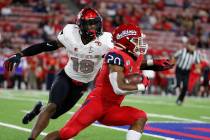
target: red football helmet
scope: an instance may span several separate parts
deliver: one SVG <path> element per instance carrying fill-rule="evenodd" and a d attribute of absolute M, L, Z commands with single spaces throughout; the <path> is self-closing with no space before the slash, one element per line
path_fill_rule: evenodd
<path fill-rule="evenodd" d="M 143 40 L 143 38 L 146 36 L 141 32 L 141 28 L 135 25 L 129 24 L 124 24 L 114 29 L 114 31 L 112 33 L 113 37 L 113 41 L 117 47 L 121 47 L 120 48 L 125 50 L 130 53 L 134 54 L 135 56 L 139 56 L 141 54 L 146 54 L 148 48 L 148 44 L 144 43 Z"/>
<path fill-rule="evenodd" d="M 80 28 L 80 34 L 85 36 L 86 37 L 94 38 L 99 36 L 103 33 L 102 22 L 102 18 L 98 12 L 94 9 L 90 8 L 85 8 L 83 9 L 79 12 L 79 13 L 77 17 L 76 23 Z M 90 26 L 93 26 L 91 25 L 95 25 L 94 28 L 90 28 Z"/>

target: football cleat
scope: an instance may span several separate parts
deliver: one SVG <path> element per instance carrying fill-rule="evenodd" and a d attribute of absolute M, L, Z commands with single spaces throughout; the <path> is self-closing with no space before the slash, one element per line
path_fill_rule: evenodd
<path fill-rule="evenodd" d="M 27 124 L 35 118 L 40 112 L 41 108 L 43 105 L 41 101 L 38 101 L 34 107 L 31 112 L 28 113 L 23 117 L 22 122 L 23 124 Z"/>
<path fill-rule="evenodd" d="M 182 105 L 183 102 L 181 100 L 177 100 L 176 103 L 178 105 Z"/>

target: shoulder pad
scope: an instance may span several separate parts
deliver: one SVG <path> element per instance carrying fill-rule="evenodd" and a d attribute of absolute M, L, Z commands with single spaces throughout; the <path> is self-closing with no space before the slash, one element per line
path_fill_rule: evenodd
<path fill-rule="evenodd" d="M 123 57 L 119 54 L 118 54 L 115 52 L 111 52 L 107 53 L 107 54 L 105 58 L 105 61 L 106 63 L 120 66 L 124 66 L 124 61 Z"/>
<path fill-rule="evenodd" d="M 60 31 L 57 37 L 58 41 L 59 40 L 64 46 L 66 42 L 71 42 L 71 39 L 74 34 L 74 33 L 76 30 L 74 29 L 78 28 L 78 26 L 74 24 L 68 24 L 63 28 L 64 29 Z"/>
<path fill-rule="evenodd" d="M 113 42 L 112 41 L 112 34 L 108 32 L 104 32 L 99 38 L 103 43 L 104 41 L 104 45 L 105 43 L 109 48 L 113 48 L 114 46 Z"/>

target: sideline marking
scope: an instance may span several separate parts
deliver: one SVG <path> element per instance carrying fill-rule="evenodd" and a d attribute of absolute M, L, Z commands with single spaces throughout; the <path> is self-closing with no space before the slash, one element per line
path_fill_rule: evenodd
<path fill-rule="evenodd" d="M 6 127 L 15 129 L 27 132 L 31 132 L 31 129 L 25 128 L 19 126 L 6 123 L 0 122 L 0 125 Z M 41 132 L 40 135 L 45 136 L 48 134 L 44 132 Z"/>
<path fill-rule="evenodd" d="M 206 116 L 202 116 L 199 118 L 210 120 L 210 117 Z"/>
<path fill-rule="evenodd" d="M 24 128 L 19 126 L 6 123 L 0 122 L 0 126 L 2 126 L 10 128 L 16 129 L 21 131 L 30 132 L 33 130 L 26 128 Z M 40 135 L 45 136 L 48 134 L 45 132 L 41 132 Z M 74 139 L 70 139 L 68 140 L 72 140 Z"/>

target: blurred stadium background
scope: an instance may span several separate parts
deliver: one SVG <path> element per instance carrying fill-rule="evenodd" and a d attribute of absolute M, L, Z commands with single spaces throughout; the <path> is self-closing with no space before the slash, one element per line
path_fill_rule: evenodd
<path fill-rule="evenodd" d="M 14 72 L 10 73 L 3 70 L 3 63 L 6 58 L 16 52 L 32 44 L 38 43 L 56 38 L 57 33 L 68 23 L 75 23 L 75 19 L 78 12 L 81 8 L 88 5 L 97 9 L 103 17 L 104 26 L 104 30 L 111 32 L 113 28 L 123 23 L 132 23 L 141 26 L 146 37 L 146 40 L 149 45 L 148 58 L 152 55 L 165 57 L 172 56 L 174 52 L 186 46 L 187 38 L 192 36 L 197 38 L 197 48 L 203 57 L 203 61 L 210 63 L 210 0 L 0 0 L 0 8 L 1 12 L 0 19 L 0 109 L 5 111 L 0 112 L 0 139 L 14 140 L 18 134 L 18 139 L 26 139 L 28 134 L 24 127 L 30 128 L 33 126 L 23 126 L 20 121 L 23 114 L 22 110 L 30 110 L 34 102 L 26 102 L 29 100 L 47 100 L 46 94 L 51 85 L 55 75 L 67 62 L 67 57 L 64 50 L 60 49 L 54 52 L 44 53 L 36 56 L 23 59 L 20 66 Z M 204 92 L 203 82 L 202 67 L 198 69 L 192 69 L 192 79 L 189 83 L 190 87 L 186 103 L 182 106 L 176 106 L 175 102 L 177 95 L 174 89 L 176 83 L 175 78 L 174 69 L 166 71 L 154 73 L 153 71 L 146 71 L 150 76 L 152 83 L 148 92 L 143 95 L 138 97 L 138 102 L 135 98 L 129 97 L 128 99 L 130 105 L 138 106 L 151 114 L 150 126 L 145 133 L 157 136 L 146 136 L 142 139 L 158 139 L 158 136 L 165 136 L 161 139 L 210 139 L 210 101 L 208 96 L 210 91 Z M 158 127 L 160 130 L 153 129 L 152 122 L 166 122 L 181 122 L 180 124 L 186 123 L 193 132 L 184 131 L 179 129 L 175 132 L 170 129 L 170 135 L 163 135 L 161 130 L 169 130 L 168 126 L 174 126 L 170 124 L 166 126 Z M 88 132 L 75 139 L 78 140 L 83 138 L 99 140 L 103 138 L 113 140 L 123 139 L 124 134 L 118 134 L 117 129 L 112 129 L 113 133 L 112 137 L 105 137 L 102 132 L 107 130 L 99 130 L 95 128 L 90 128 L 94 131 L 101 131 L 96 138 L 87 137 L 94 134 L 87 129 Z M 48 132 L 60 128 L 70 116 L 66 115 L 46 130 Z M 13 125 L 18 126 L 16 130 L 10 129 Z M 26 132 L 20 135 L 21 130 Z M 10 134 L 14 132 L 14 137 Z M 1 136 L 4 132 L 5 137 Z M 198 132 L 202 133 L 200 137 Z M 11 127 L 7 127 L 10 123 Z"/>

